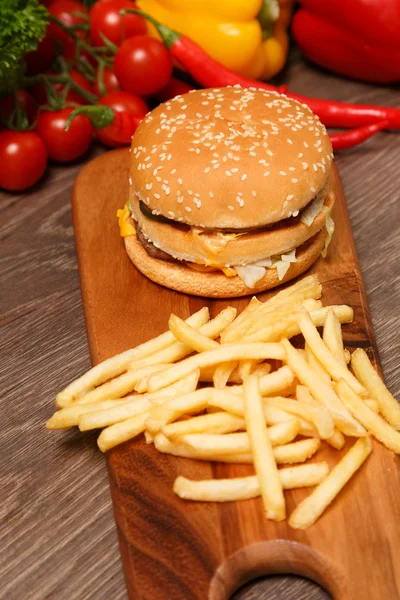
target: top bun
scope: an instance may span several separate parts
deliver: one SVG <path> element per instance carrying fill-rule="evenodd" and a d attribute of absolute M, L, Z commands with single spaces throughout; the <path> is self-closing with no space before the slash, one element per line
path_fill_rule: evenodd
<path fill-rule="evenodd" d="M 162 104 L 146 116 L 133 136 L 131 152 L 131 193 L 144 202 L 153 212 L 183 223 L 204 228 L 237 229 L 263 226 L 288 218 L 307 205 L 324 186 L 330 174 L 333 156 L 331 144 L 325 128 L 307 106 L 278 93 L 236 86 L 193 91 Z"/>

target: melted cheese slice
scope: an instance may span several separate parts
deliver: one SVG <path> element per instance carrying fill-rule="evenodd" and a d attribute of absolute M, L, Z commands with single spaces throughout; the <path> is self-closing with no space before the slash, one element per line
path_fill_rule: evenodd
<path fill-rule="evenodd" d="M 119 209 L 117 212 L 118 223 L 120 230 L 120 237 L 127 237 L 132 235 L 136 235 L 136 230 L 134 226 L 130 223 L 128 223 L 128 219 L 130 218 L 131 214 L 129 209 L 126 204 L 123 209 Z"/>

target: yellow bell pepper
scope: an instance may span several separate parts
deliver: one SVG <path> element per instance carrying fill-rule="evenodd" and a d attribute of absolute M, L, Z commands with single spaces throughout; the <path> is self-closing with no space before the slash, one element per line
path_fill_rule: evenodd
<path fill-rule="evenodd" d="M 269 79 L 279 72 L 285 64 L 288 48 L 288 38 L 286 30 L 289 23 L 293 0 L 136 0 L 139 8 L 162 23 L 195 41 L 212 57 L 239 74 L 256 79 Z M 157 35 L 153 27 L 148 27 L 152 35 Z"/>

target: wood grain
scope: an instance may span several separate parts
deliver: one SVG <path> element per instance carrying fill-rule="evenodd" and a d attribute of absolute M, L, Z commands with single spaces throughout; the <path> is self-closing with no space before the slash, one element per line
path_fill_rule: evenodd
<path fill-rule="evenodd" d="M 75 432 L 50 434 L 42 425 L 53 411 L 55 392 L 89 367 L 89 356 L 82 312 L 69 204 L 73 182 L 84 162 L 104 150 L 95 147 L 92 153 L 70 166 L 51 166 L 45 179 L 26 194 L 0 193 L 0 265 L 1 269 L 0 300 L 1 328 L 0 337 L 0 414 L 3 426 L 0 443 L 0 541 L 2 550 L 0 598 L 7 600 L 92 600 L 126 600 L 126 591 L 120 560 L 104 460 L 95 447 L 95 438 Z M 400 194 L 398 180 L 400 145 L 398 134 L 381 133 L 360 148 L 337 154 L 336 161 L 342 178 L 386 380 L 393 393 L 400 395 L 399 353 L 400 349 L 400 273 L 398 267 L 400 256 Z M 395 87 L 372 86 L 343 79 L 321 71 L 303 61 L 296 52 L 292 52 L 288 67 L 280 80 L 297 92 L 327 98 L 399 106 L 399 90 Z M 280 575 L 247 585 L 234 595 L 234 600 L 326 600 L 327 594 L 310 581 Z M 379 577 L 378 564 L 365 564 L 366 577 L 372 572 Z"/>
<path fill-rule="evenodd" d="M 323 585 L 338 600 L 346 600 L 361 594 L 366 600 L 400 596 L 400 572 L 395 568 L 400 560 L 400 506 L 396 499 L 400 492 L 400 461 L 378 443 L 364 470 L 354 478 L 317 523 L 305 532 L 290 529 L 286 522 L 276 523 L 266 520 L 260 499 L 224 504 L 183 502 L 173 494 L 171 486 L 178 473 L 195 479 L 226 478 L 254 473 L 250 466 L 199 462 L 162 455 L 140 438 L 115 448 L 107 454 L 110 483 L 129 597 L 133 600 L 162 600 L 167 597 L 179 600 L 228 600 L 231 594 L 249 579 L 272 573 L 293 573 L 305 576 Z M 229 303 L 241 310 L 247 303 L 246 299 L 214 300 L 186 296 L 158 286 L 140 274 L 129 261 L 115 223 L 115 214 L 128 195 L 129 152 L 124 148 L 99 157 L 82 170 L 75 184 L 72 205 L 84 309 L 92 361 L 96 363 L 165 331 L 171 311 L 184 318 L 203 305 L 208 305 L 213 316 Z M 309 272 L 317 273 L 323 286 L 323 303 L 350 304 L 355 310 L 354 322 L 343 329 L 347 348 L 363 347 L 376 358 L 376 346 L 344 197 L 335 168 L 332 184 L 336 199 L 333 215 L 336 231 L 326 260 L 319 258 Z M 374 585 L 365 575 L 365 564 L 373 564 L 383 553 L 387 558 L 380 566 L 380 583 Z M 296 504 L 309 494 L 308 490 L 294 490 L 286 494 L 289 515 Z M 316 455 L 334 465 L 338 459 L 337 453 L 325 447 Z M 368 544 L 371 533 L 366 523 L 374 530 L 374 544 Z M 271 292 L 257 295 L 261 300 L 271 297 Z M 375 488 L 385 490 L 378 499 L 374 493 Z"/>

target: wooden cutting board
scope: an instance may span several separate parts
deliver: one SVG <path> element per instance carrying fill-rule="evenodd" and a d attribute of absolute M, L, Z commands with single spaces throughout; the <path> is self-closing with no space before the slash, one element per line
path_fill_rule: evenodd
<path fill-rule="evenodd" d="M 336 600 L 395 600 L 400 598 L 400 460 L 376 442 L 371 456 L 318 522 L 306 531 L 292 530 L 286 522 L 276 523 L 265 520 L 260 499 L 224 504 L 184 502 L 172 493 L 172 484 L 178 473 L 192 478 L 231 477 L 249 474 L 252 467 L 199 462 L 161 455 L 141 438 L 107 452 L 108 471 L 129 598 L 136 600 L 228 600 L 233 591 L 250 578 L 273 573 L 295 573 L 313 579 L 329 590 Z M 73 214 L 84 309 L 92 362 L 96 363 L 165 331 L 171 311 L 184 318 L 206 304 L 213 315 L 229 304 L 242 308 L 248 300 L 210 300 L 188 296 L 165 289 L 149 281 L 136 270 L 126 255 L 116 222 L 116 212 L 128 198 L 128 150 L 122 149 L 103 154 L 84 167 L 76 181 L 73 197 Z M 350 348 L 361 346 L 378 358 L 367 302 L 340 180 L 335 170 L 334 185 L 337 199 L 334 211 L 336 230 L 327 259 L 319 259 L 310 272 L 317 272 L 323 286 L 323 303 L 347 303 L 355 309 L 354 323 L 344 326 L 346 346 Z M 286 492 L 288 514 L 309 493 L 308 489 Z M 341 454 L 324 445 L 315 458 L 335 464 Z M 272 294 L 259 294 L 262 300 Z"/>

